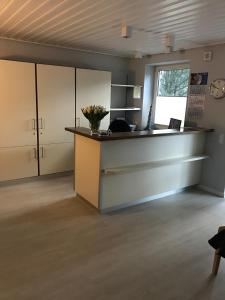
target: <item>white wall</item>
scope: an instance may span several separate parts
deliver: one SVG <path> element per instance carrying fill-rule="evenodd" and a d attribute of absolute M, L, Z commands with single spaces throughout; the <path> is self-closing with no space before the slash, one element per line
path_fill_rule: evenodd
<path fill-rule="evenodd" d="M 178 52 L 174 52 L 170 54 L 165 54 L 153 55 L 149 58 L 137 59 L 131 59 L 129 65 L 129 69 L 137 84 L 143 84 L 146 67 L 148 64 L 151 68 L 154 65 L 183 62 L 189 62 L 190 66 L 191 72 L 209 72 L 208 84 L 215 78 L 225 78 L 225 44 L 222 45 L 218 45 L 205 48 L 198 48 L 185 51 L 182 53 Z M 211 159 L 204 164 L 201 183 L 221 193 L 224 193 L 225 179 L 225 144 L 219 144 L 219 137 L 221 134 L 225 134 L 225 99 L 216 100 L 207 93 L 204 116 L 199 121 L 199 125 L 210 128 L 215 128 L 216 132 L 208 135 L 206 151 L 211 155 Z M 203 50 L 213 50 L 213 60 L 210 62 L 203 62 Z M 143 106 L 142 119 L 138 121 L 140 125 L 144 125 L 143 120 L 146 120 L 146 110 Z"/>
<path fill-rule="evenodd" d="M 45 46 L 32 43 L 24 42 L 20 42 L 4 39 L 0 39 L 0 58 L 3 59 L 17 60 L 47 64 L 63 65 L 68 66 L 73 66 L 81 68 L 86 68 L 102 70 L 111 71 L 112 73 L 112 80 L 126 80 L 128 61 L 128 59 L 114 56 L 91 53 L 73 50 L 57 47 L 49 46 Z"/>

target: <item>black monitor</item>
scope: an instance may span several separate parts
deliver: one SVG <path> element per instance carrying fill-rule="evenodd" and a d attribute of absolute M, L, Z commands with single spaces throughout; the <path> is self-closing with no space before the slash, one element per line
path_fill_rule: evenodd
<path fill-rule="evenodd" d="M 170 121 L 168 128 L 169 129 L 175 129 L 180 130 L 181 124 L 182 121 L 178 119 L 171 118 Z"/>

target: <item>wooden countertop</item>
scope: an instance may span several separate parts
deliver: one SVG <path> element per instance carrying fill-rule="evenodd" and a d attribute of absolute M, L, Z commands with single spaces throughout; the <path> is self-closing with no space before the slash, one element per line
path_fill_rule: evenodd
<path fill-rule="evenodd" d="M 179 130 L 172 129 L 152 130 L 128 132 L 121 132 L 113 133 L 110 135 L 91 135 L 90 133 L 90 129 L 82 127 L 66 127 L 65 130 L 75 134 L 81 135 L 94 140 L 99 141 L 108 141 L 124 139 L 142 138 L 149 137 L 166 136 L 173 135 L 177 135 L 195 133 L 195 134 L 203 132 L 213 132 L 214 130 L 215 129 L 197 128 L 182 128 Z"/>

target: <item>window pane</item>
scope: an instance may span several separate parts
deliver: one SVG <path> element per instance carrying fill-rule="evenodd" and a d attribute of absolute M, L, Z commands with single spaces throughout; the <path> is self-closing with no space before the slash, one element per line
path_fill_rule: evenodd
<path fill-rule="evenodd" d="M 170 70 L 163 70 L 159 71 L 158 76 L 158 91 L 157 95 L 159 96 L 168 97 L 182 97 L 187 96 L 188 85 L 189 73 L 189 69 L 172 69 Z"/>
<path fill-rule="evenodd" d="M 181 126 L 185 125 L 184 124 L 184 122 L 186 107 L 186 97 L 163 97 L 157 96 L 156 101 L 155 119 L 155 123 L 158 124 L 169 125 L 170 119 L 171 118 L 182 120 L 182 122 Z"/>

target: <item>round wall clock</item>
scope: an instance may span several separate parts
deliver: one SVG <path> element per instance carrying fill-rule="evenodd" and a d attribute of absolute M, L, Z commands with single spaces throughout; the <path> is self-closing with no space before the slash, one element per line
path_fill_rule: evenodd
<path fill-rule="evenodd" d="M 225 97 L 225 79 L 215 79 L 215 81 L 214 79 L 210 85 L 210 93 L 215 99 L 219 99 Z"/>

